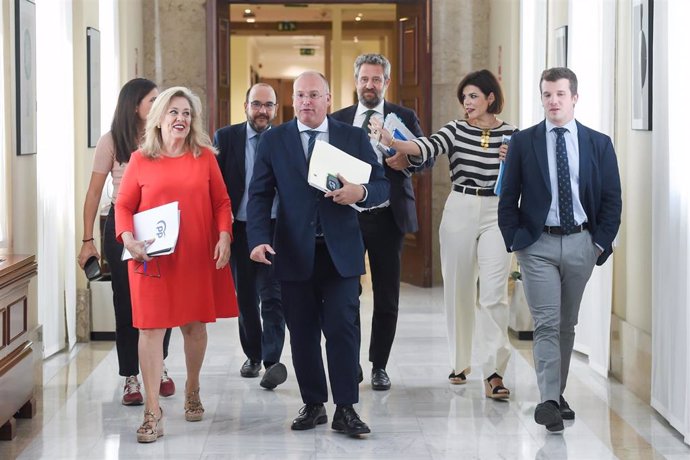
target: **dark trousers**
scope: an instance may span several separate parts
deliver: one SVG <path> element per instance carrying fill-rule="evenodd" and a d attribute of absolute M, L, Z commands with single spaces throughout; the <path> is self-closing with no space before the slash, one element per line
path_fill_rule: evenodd
<path fill-rule="evenodd" d="M 321 340 L 322 331 L 325 338 L 326 350 L 330 383 L 334 402 L 339 405 L 356 404 L 358 400 L 357 368 L 359 359 L 360 331 L 356 324 L 356 319 L 359 308 L 358 289 L 358 277 L 343 278 L 339 275 L 323 242 L 319 242 L 316 246 L 314 269 L 312 277 L 308 280 L 300 282 L 282 282 L 283 305 L 285 310 L 290 336 L 293 364 L 303 403 L 322 403 L 328 401 L 328 390 L 322 357 Z"/>
<path fill-rule="evenodd" d="M 139 330 L 132 326 L 132 314 L 127 262 L 121 260 L 123 245 L 116 240 L 115 233 L 114 204 L 112 206 L 105 222 L 104 235 L 104 254 L 111 271 L 111 284 L 113 292 L 113 301 L 116 325 L 116 344 L 119 367 L 119 375 L 124 376 L 139 375 L 138 346 Z M 167 329 L 164 337 L 163 348 L 164 360 L 167 356 L 171 329 Z"/>
<path fill-rule="evenodd" d="M 267 366 L 280 361 L 285 337 L 285 321 L 282 307 L 280 285 L 273 276 L 273 267 L 255 262 L 250 260 L 246 229 L 246 222 L 236 220 L 233 225 L 233 242 L 231 246 L 231 265 L 239 307 L 239 331 L 241 345 L 245 354 L 251 361 L 258 362 L 263 361 Z"/>
<path fill-rule="evenodd" d="M 373 311 L 369 358 L 374 368 L 380 368 L 385 369 L 389 358 L 396 331 L 399 306 L 400 278 L 401 274 L 401 257 L 404 234 L 400 230 L 395 222 L 391 209 L 388 207 L 375 213 L 363 212 L 359 215 L 360 226 L 366 250 L 368 254 L 373 292 Z"/>

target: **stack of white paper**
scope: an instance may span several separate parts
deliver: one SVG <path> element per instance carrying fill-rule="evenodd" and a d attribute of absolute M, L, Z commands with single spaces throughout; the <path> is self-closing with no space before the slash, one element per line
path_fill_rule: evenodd
<path fill-rule="evenodd" d="M 351 183 L 362 184 L 367 184 L 371 173 L 371 165 L 323 141 L 316 140 L 314 148 L 309 165 L 308 180 L 310 185 L 327 193 L 327 179 L 329 175 L 336 176 L 339 174 Z"/>
<path fill-rule="evenodd" d="M 154 241 L 146 248 L 148 256 L 158 256 L 171 254 L 174 252 L 179 233 L 180 218 L 179 203 L 176 201 L 134 214 L 133 219 L 133 224 L 134 228 L 133 235 L 135 240 L 144 241 L 153 239 Z M 127 260 L 133 257 L 125 247 L 122 254 L 122 260 Z"/>
<path fill-rule="evenodd" d="M 384 128 L 399 140 L 409 140 L 417 138 L 403 123 L 401 119 L 394 113 L 389 113 L 386 117 L 384 121 Z"/>

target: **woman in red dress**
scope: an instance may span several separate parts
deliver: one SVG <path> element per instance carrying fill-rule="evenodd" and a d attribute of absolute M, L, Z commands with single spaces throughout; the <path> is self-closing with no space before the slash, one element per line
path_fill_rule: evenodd
<path fill-rule="evenodd" d="M 229 197 L 215 157 L 211 142 L 201 125 L 201 102 L 188 88 L 174 87 L 161 93 L 154 103 L 147 119 L 144 141 L 140 149 L 133 153 L 120 187 L 116 208 L 116 234 L 133 257 L 128 266 L 132 301 L 133 325 L 140 329 L 139 358 L 145 387 L 145 404 L 144 421 L 137 431 L 137 441 L 152 442 L 163 435 L 162 420 L 163 412 L 159 405 L 158 383 L 162 367 L 162 341 L 166 328 L 179 326 L 183 334 L 187 376 L 185 387 L 185 419 L 190 422 L 202 420 L 204 410 L 199 397 L 199 376 L 207 344 L 206 324 L 222 317 L 236 317 L 238 313 L 234 286 L 228 265 L 230 254 L 232 216 Z M 175 201 L 179 202 L 180 220 L 179 236 L 174 252 L 169 255 L 154 257 L 147 255 L 146 248 L 153 240 L 143 241 L 135 239 L 133 232 L 133 214 Z"/>

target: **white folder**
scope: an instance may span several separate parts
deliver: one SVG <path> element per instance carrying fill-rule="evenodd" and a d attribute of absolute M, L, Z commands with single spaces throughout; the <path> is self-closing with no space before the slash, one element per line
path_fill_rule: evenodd
<path fill-rule="evenodd" d="M 339 174 L 349 182 L 359 184 L 364 184 L 368 183 L 371 172 L 371 165 L 323 141 L 317 140 L 316 139 L 309 166 L 308 179 L 308 183 L 312 186 L 327 193 L 328 190 L 326 186 L 328 175 L 336 176 Z"/>
<path fill-rule="evenodd" d="M 153 243 L 146 248 L 147 254 L 151 256 L 157 256 L 170 254 L 174 251 L 179 234 L 180 214 L 178 206 L 180 204 L 176 201 L 164 205 L 153 208 L 134 214 L 133 219 L 133 235 L 135 239 L 140 241 L 154 239 Z M 122 260 L 127 260 L 133 257 L 125 247 L 122 254 Z"/>

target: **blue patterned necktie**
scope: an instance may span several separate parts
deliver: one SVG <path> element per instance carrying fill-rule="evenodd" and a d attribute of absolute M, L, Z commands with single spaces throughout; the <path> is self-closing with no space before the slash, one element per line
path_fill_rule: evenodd
<path fill-rule="evenodd" d="M 362 127 L 368 133 L 366 134 L 370 134 L 370 131 L 369 124 L 371 117 L 377 112 L 374 110 L 370 109 L 365 112 L 365 118 Z"/>
<path fill-rule="evenodd" d="M 570 234 L 575 226 L 574 218 L 572 194 L 570 179 L 569 166 L 564 134 L 568 130 L 565 128 L 553 128 L 557 135 L 556 144 L 556 160 L 557 170 L 558 192 L 559 217 L 562 233 L 566 235 Z"/>
<path fill-rule="evenodd" d="M 304 131 L 309 135 L 307 153 L 307 162 L 309 162 L 314 148 L 316 139 L 319 133 L 319 131 L 313 130 Z"/>

